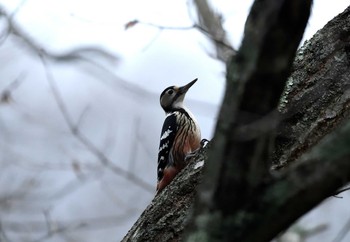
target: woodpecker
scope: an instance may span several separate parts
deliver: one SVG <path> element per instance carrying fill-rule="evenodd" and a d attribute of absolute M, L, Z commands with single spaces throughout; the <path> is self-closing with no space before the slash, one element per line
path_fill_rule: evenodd
<path fill-rule="evenodd" d="M 185 157 L 200 148 L 201 136 L 200 129 L 194 116 L 184 105 L 184 99 L 186 94 L 189 89 L 197 80 L 197 78 L 186 85 L 181 87 L 171 86 L 165 89 L 160 96 L 160 104 L 165 112 L 166 116 L 161 132 L 158 156 L 157 178 L 157 194 L 172 181 L 175 176 L 187 165 Z"/>

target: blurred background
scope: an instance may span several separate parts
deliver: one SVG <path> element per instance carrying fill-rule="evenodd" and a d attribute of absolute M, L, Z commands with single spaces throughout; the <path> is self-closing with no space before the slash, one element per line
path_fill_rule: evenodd
<path fill-rule="evenodd" d="M 79 241 L 120 241 L 155 195 L 157 156 L 161 126 L 165 116 L 159 105 L 159 94 L 169 85 L 183 85 L 196 78 L 200 79 L 187 94 L 186 103 L 198 119 L 204 138 L 212 138 L 216 117 L 225 85 L 225 64 L 217 58 L 212 39 L 194 26 L 198 21 L 195 5 L 191 0 L 133 0 L 129 1 L 103 0 L 96 1 L 68 0 L 55 1 L 51 0 L 0 0 L 0 215 L 0 242 Z M 280 241 L 337 241 L 345 234 L 350 223 L 350 196 L 348 191 L 339 198 L 330 198 L 298 222 Z M 210 1 L 211 6 L 221 17 L 229 42 L 237 49 L 241 40 L 245 21 L 253 1 Z M 303 41 L 312 37 L 314 33 L 349 5 L 348 0 L 326 1 L 316 0 Z M 342 240 L 350 241 L 349 235 Z"/>

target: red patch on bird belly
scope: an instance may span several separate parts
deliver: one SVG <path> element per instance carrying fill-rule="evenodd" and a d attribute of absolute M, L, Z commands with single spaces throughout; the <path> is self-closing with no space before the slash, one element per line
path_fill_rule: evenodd
<path fill-rule="evenodd" d="M 157 187 L 157 194 L 169 184 L 174 178 L 187 164 L 185 160 L 186 155 L 200 148 L 200 135 L 192 135 L 189 137 L 185 138 L 181 136 L 176 136 L 175 139 L 175 143 L 177 143 L 177 147 L 173 149 L 180 151 L 176 153 L 173 153 L 174 161 L 174 165 L 176 166 L 169 166 L 164 169 L 163 174 L 163 178 L 158 182 Z M 183 142 L 181 142 L 182 140 L 186 140 Z M 180 140 L 180 142 L 179 142 L 176 140 Z"/>
<path fill-rule="evenodd" d="M 157 187 L 157 194 L 168 185 L 179 172 L 179 170 L 174 167 L 168 167 L 164 169 L 163 178 L 158 182 Z"/>

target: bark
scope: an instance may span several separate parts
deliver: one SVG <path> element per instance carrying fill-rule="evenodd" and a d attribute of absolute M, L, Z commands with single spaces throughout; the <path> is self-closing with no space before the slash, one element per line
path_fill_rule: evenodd
<path fill-rule="evenodd" d="M 228 67 L 228 88 L 231 92 L 226 95 L 216 131 L 223 136 L 216 135 L 207 159 L 205 150 L 186 167 L 164 191 L 155 198 L 122 241 L 260 241 L 269 241 L 309 210 L 350 180 L 350 152 L 348 148 L 350 144 L 350 124 L 340 125 L 349 117 L 350 51 L 350 7 L 330 22 L 299 50 L 294 62 L 293 72 L 288 80 L 280 108 L 283 115 L 279 117 L 273 109 L 278 103 L 293 56 L 293 48 L 296 48 L 308 14 L 305 6 L 310 1 L 256 1 L 246 26 L 245 42 L 236 57 Z M 286 167 L 281 171 L 277 171 L 272 176 L 264 167 L 272 163 L 269 154 L 273 139 L 272 131 L 278 124 L 278 131 L 274 146 L 275 150 L 272 160 L 275 168 Z M 202 177 L 202 167 L 196 167 L 204 158 L 206 162 L 203 182 L 197 195 L 198 199 L 193 210 L 196 188 Z M 269 2 L 267 11 L 259 11 L 263 2 Z M 184 227 L 190 228 L 185 237 Z M 286 168 L 294 160 L 296 165 Z M 188 220 L 192 214 L 194 219 Z"/>
<path fill-rule="evenodd" d="M 255 192 L 264 190 L 264 183 L 270 179 L 267 166 L 269 159 L 271 143 L 274 137 L 272 129 L 278 120 L 276 109 L 287 78 L 290 73 L 292 63 L 310 13 L 311 1 L 298 0 L 292 1 L 256 0 L 253 5 L 246 23 L 242 44 L 235 58 L 227 65 L 227 88 L 219 116 L 212 149 L 209 155 L 209 161 L 207 167 L 206 178 L 201 186 L 196 204 L 194 219 L 189 230 L 189 239 L 197 238 L 198 234 L 206 241 L 254 241 L 248 239 L 250 234 L 257 228 L 255 222 L 262 218 L 254 216 L 253 207 L 261 214 Z M 260 241 L 270 240 L 270 234 L 261 234 Z M 199 218 L 205 218 L 206 222 L 200 225 L 195 221 Z M 273 125 L 260 125 L 264 123 Z"/>
<path fill-rule="evenodd" d="M 311 40 L 305 42 L 303 46 L 299 51 L 293 66 L 293 72 L 288 81 L 284 94 L 280 108 L 284 115 L 283 120 L 280 124 L 276 141 L 276 147 L 273 159 L 274 164 L 274 168 L 280 168 L 288 164 L 290 164 L 311 147 L 317 143 L 325 134 L 329 133 L 333 130 L 345 119 L 349 116 L 350 92 L 349 88 L 350 82 L 350 70 L 349 66 L 350 52 L 350 25 L 349 8 L 331 21 L 321 30 L 316 33 Z"/>
<path fill-rule="evenodd" d="M 182 241 L 184 228 L 185 228 L 191 208 L 194 202 L 196 188 L 201 179 L 202 168 L 207 157 L 206 156 L 207 146 L 201 149 L 199 153 L 193 158 L 189 165 L 180 172 L 176 177 L 159 195 L 154 198 L 149 206 L 145 210 L 137 221 L 129 231 L 122 241 L 124 242 L 129 241 L 142 241 L 147 242 L 152 241 L 157 242 L 157 241 L 161 242 L 170 241 L 168 242 Z"/>

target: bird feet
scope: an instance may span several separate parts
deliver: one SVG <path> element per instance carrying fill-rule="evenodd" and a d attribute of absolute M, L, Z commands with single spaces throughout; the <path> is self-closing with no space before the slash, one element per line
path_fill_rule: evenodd
<path fill-rule="evenodd" d="M 206 147 L 209 142 L 210 141 L 206 139 L 202 139 L 200 143 L 200 147 L 192 152 L 188 153 L 185 157 L 185 161 L 188 162 L 192 157 L 196 156 L 201 149 Z"/>

